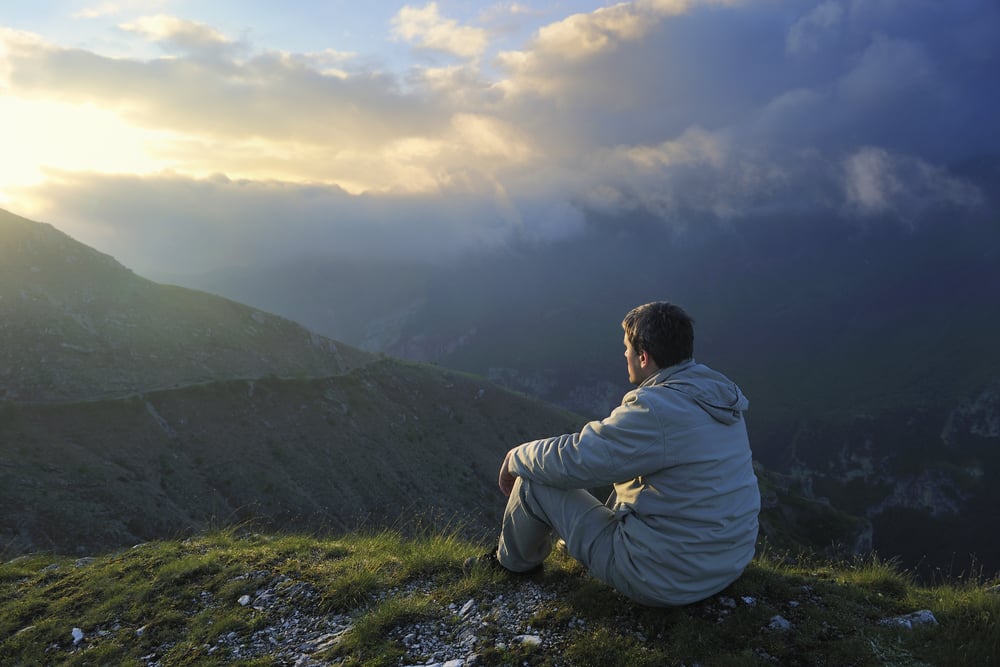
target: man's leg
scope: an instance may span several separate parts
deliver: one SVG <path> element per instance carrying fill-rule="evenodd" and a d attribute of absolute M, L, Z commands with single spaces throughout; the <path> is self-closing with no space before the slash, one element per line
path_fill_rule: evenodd
<path fill-rule="evenodd" d="M 612 540 L 616 522 L 612 511 L 591 494 L 579 489 L 569 490 L 557 489 L 518 478 L 508 501 L 503 520 L 497 555 L 500 564 L 515 572 L 528 571 L 542 562 L 551 551 L 553 531 L 566 541 L 568 553 L 593 571 L 593 565 L 598 564 L 601 571 L 612 557 Z"/>

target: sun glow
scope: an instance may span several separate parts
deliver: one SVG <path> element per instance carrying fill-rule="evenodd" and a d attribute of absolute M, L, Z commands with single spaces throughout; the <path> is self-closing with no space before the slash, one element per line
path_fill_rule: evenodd
<path fill-rule="evenodd" d="M 0 200 L 10 199 L 12 190 L 33 186 L 45 180 L 47 170 L 113 173 L 149 173 L 171 168 L 171 164 L 154 156 L 154 146 L 165 139 L 166 134 L 132 127 L 116 114 L 90 106 L 84 106 L 48 101 L 0 98 L 0 145 L 2 152 L 0 163 Z"/>

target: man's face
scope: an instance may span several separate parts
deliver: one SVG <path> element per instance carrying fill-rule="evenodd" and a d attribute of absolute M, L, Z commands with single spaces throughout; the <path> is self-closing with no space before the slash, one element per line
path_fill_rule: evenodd
<path fill-rule="evenodd" d="M 644 360 L 648 360 L 648 355 L 636 351 L 632 346 L 626 334 L 624 338 L 625 351 L 624 355 L 627 363 L 629 382 L 634 385 L 639 384 L 653 373 L 649 368 L 652 364 L 644 363 Z"/>

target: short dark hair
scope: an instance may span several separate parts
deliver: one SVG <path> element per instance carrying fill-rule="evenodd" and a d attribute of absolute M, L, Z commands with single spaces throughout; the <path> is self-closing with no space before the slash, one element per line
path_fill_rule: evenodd
<path fill-rule="evenodd" d="M 665 368 L 689 359 L 693 358 L 694 337 L 693 320 L 681 307 L 665 301 L 644 304 L 633 309 L 623 318 L 622 325 L 626 336 L 633 349 L 637 352 L 644 351 L 650 355 L 658 367 Z"/>

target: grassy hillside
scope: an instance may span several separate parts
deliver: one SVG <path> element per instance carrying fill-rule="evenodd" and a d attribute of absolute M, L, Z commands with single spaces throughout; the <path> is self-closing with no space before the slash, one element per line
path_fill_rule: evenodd
<path fill-rule="evenodd" d="M 80 400 L 109 397 L 215 380 L 275 375 L 287 377 L 320 377 L 338 374 L 371 360 L 371 355 L 315 334 L 290 321 L 225 299 L 184 288 L 156 284 L 135 275 L 110 257 L 77 242 L 47 224 L 33 222 L 0 210 L 0 400 L 31 401 Z"/>
<path fill-rule="evenodd" d="M 212 525 L 248 520 L 273 529 L 339 530 L 364 524 L 389 525 L 456 516 L 469 526 L 496 527 L 503 502 L 495 486 L 496 471 L 506 449 L 527 439 L 577 430 L 582 424 L 579 417 L 467 375 L 430 366 L 384 359 L 335 377 L 311 380 L 263 379 L 211 383 L 112 400 L 54 404 L 0 404 L 0 553 L 42 550 L 75 553 L 129 545 L 138 541 L 181 535 Z"/>
<path fill-rule="evenodd" d="M 1000 598 L 996 581 L 967 580 L 929 587 L 917 586 L 893 566 L 875 561 L 836 563 L 793 559 L 764 551 L 735 585 L 706 601 L 683 608 L 657 609 L 638 607 L 587 576 L 575 561 L 554 553 L 541 575 L 527 580 L 479 570 L 463 573 L 462 561 L 483 548 L 449 534 L 430 533 L 408 540 L 393 532 L 354 534 L 331 539 L 222 531 L 181 541 L 153 542 L 94 558 L 22 557 L 0 565 L 0 658 L 3 664 L 240 665 L 519 665 L 627 667 L 683 665 L 723 666 L 780 665 L 989 665 L 1000 659 Z M 919 611 L 926 624 L 902 618 Z"/>

